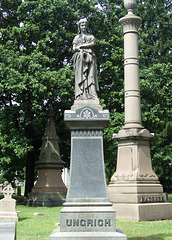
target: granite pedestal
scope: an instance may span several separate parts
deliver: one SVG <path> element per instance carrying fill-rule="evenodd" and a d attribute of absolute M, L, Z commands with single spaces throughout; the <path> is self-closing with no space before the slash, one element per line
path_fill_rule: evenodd
<path fill-rule="evenodd" d="M 72 239 L 101 239 L 105 240 L 112 239 L 118 239 L 122 240 L 127 239 L 126 235 L 116 230 L 116 218 L 115 211 L 112 207 L 112 205 L 109 201 L 107 191 L 105 178 L 103 148 L 103 129 L 107 124 L 109 120 L 109 114 L 108 110 L 103 110 L 99 104 L 99 101 L 93 100 L 82 101 L 76 100 L 70 111 L 65 111 L 64 117 L 67 125 L 71 130 L 71 172 L 70 174 L 71 178 L 66 200 L 63 208 L 60 213 L 60 229 L 53 232 L 50 236 L 49 240 L 61 239 L 65 240 Z"/>

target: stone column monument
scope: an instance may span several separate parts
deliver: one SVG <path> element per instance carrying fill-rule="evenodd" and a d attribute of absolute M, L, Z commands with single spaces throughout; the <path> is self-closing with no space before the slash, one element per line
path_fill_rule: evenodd
<path fill-rule="evenodd" d="M 115 211 L 112 207 L 112 204 L 109 202 L 106 185 L 104 168 L 103 137 L 103 130 L 109 120 L 109 114 L 108 110 L 103 110 L 99 103 L 98 92 L 99 89 L 97 79 L 96 60 L 93 48 L 95 41 L 94 36 L 87 32 L 87 26 L 88 24 L 86 19 L 81 19 L 78 24 L 78 30 L 79 34 L 73 39 L 73 48 L 75 52 L 73 57 L 73 61 L 75 72 L 75 100 L 71 110 L 66 110 L 64 114 L 64 118 L 67 125 L 71 131 L 71 159 L 70 174 L 71 178 L 66 200 L 60 213 L 60 230 L 55 230 L 49 237 L 50 240 L 61 239 L 67 240 L 71 239 L 86 240 L 91 239 L 100 240 L 118 239 L 122 240 L 127 239 L 126 235 L 116 229 L 116 220 Z"/>
<path fill-rule="evenodd" d="M 124 78 L 125 82 L 125 122 L 124 127 L 120 130 L 118 134 L 114 134 L 114 138 L 118 141 L 118 148 L 117 167 L 116 171 L 112 177 L 108 189 L 110 199 L 117 213 L 117 218 L 131 219 L 139 221 L 145 220 L 172 219 L 172 204 L 166 202 L 166 196 L 163 192 L 163 188 L 152 168 L 150 153 L 149 141 L 153 138 L 153 134 L 143 127 L 141 121 L 140 95 L 139 76 L 138 44 L 138 29 L 142 21 L 141 18 L 133 14 L 133 11 L 136 5 L 136 0 L 124 0 L 124 5 L 128 12 L 127 15 L 119 20 L 123 28 L 124 38 L 124 70 L 125 74 Z"/>
<path fill-rule="evenodd" d="M 65 163 L 61 160 L 58 142 L 58 138 L 56 132 L 54 121 L 54 117 L 55 115 L 54 111 L 51 106 L 47 113 L 47 122 L 44 135 L 42 139 L 43 140 L 42 145 L 39 161 L 35 162 L 39 171 L 38 174 L 38 178 L 36 183 L 32 189 L 32 191 L 29 195 L 28 201 L 30 205 L 43 206 L 59 206 L 65 202 L 67 189 L 62 180 L 61 173 Z"/>

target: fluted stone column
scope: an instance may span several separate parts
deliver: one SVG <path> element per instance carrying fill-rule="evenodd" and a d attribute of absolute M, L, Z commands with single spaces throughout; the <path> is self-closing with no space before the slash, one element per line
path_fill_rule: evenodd
<path fill-rule="evenodd" d="M 28 201 L 30 205 L 43 206 L 59 206 L 65 202 L 67 189 L 62 180 L 61 173 L 65 163 L 61 160 L 58 142 L 58 136 L 56 135 L 56 131 L 54 122 L 54 118 L 55 114 L 53 108 L 52 110 L 51 106 L 47 112 L 47 122 L 44 135 L 42 139 L 42 146 L 39 161 L 35 162 L 38 169 L 38 178 L 36 183 L 32 189 L 32 191 L 29 195 Z"/>
<path fill-rule="evenodd" d="M 124 5 L 128 12 L 127 15 L 119 20 L 123 28 L 124 38 L 124 64 L 125 100 L 125 124 L 118 134 L 114 134 L 114 138 L 118 141 L 118 147 L 117 168 L 111 179 L 108 189 L 110 200 L 112 202 L 117 214 L 117 218 L 131 219 L 139 221 L 144 220 L 149 220 L 168 219 L 172 218 L 172 204 L 166 203 L 166 196 L 163 192 L 163 188 L 152 168 L 149 141 L 155 136 L 142 126 L 141 119 L 140 94 L 139 71 L 138 48 L 138 29 L 141 24 L 142 19 L 134 14 L 133 12 L 136 5 L 136 0 L 124 0 Z"/>

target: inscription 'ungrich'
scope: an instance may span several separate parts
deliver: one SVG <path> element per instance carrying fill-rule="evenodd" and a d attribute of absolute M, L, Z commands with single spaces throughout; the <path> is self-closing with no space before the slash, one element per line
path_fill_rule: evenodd
<path fill-rule="evenodd" d="M 111 222 L 110 219 L 66 219 L 66 226 L 69 227 L 98 227 L 96 226 L 101 227 L 109 227 L 111 226 Z"/>

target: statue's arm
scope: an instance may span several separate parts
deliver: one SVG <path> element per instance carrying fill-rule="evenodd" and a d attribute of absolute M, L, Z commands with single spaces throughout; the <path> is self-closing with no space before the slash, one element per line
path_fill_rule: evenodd
<path fill-rule="evenodd" d="M 80 49 L 85 48 L 90 48 L 94 47 L 95 43 L 95 41 L 91 41 L 93 42 L 81 44 L 79 47 Z"/>
<path fill-rule="evenodd" d="M 81 49 L 84 48 L 82 49 L 87 48 L 93 48 L 95 44 L 96 44 L 95 39 L 93 35 L 91 35 L 90 39 L 84 43 L 80 45 L 80 49 Z"/>

